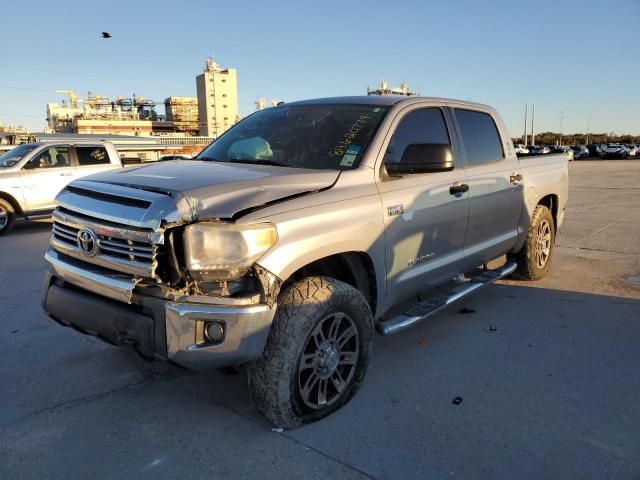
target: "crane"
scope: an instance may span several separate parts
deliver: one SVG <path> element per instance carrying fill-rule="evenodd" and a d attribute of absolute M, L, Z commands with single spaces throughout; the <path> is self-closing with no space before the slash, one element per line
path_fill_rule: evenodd
<path fill-rule="evenodd" d="M 71 108 L 77 108 L 77 104 L 78 96 L 76 92 L 72 90 L 57 90 L 54 92 L 59 93 L 64 93 L 68 95 L 70 103 Z"/>

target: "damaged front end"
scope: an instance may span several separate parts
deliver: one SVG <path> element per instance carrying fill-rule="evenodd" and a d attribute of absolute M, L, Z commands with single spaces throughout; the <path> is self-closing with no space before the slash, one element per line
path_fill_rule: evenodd
<path fill-rule="evenodd" d="M 223 279 L 215 280 L 189 270 L 184 253 L 184 226 L 176 226 L 165 231 L 165 248 L 162 255 L 158 259 L 157 273 L 160 281 L 142 281 L 136 284 L 136 293 L 161 298 L 175 302 L 188 301 L 207 303 L 219 303 L 227 305 L 241 305 L 262 303 L 271 307 L 275 305 L 282 283 L 281 279 L 261 266 L 255 263 L 242 270 L 240 275 L 231 279 Z"/>
<path fill-rule="evenodd" d="M 187 230 L 203 223 L 195 221 L 190 204 L 167 192 L 152 191 L 102 183 L 80 181 L 65 189 L 58 197 L 59 207 L 54 214 L 54 226 L 46 259 L 49 266 L 43 293 L 43 307 L 52 318 L 61 323 L 118 345 L 131 344 L 144 356 L 172 360 L 182 365 L 195 369 L 238 365 L 253 360 L 261 354 L 275 313 L 277 295 L 282 283 L 279 278 L 252 261 L 226 276 L 210 268 L 217 265 L 198 264 L 188 257 Z M 204 222 L 215 225 L 219 228 L 224 222 Z"/>

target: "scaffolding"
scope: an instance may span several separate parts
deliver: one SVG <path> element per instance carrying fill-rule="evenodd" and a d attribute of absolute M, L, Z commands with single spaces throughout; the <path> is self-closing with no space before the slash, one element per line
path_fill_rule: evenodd
<path fill-rule="evenodd" d="M 169 97 L 164 101 L 166 120 L 174 122 L 176 132 L 183 132 L 195 135 L 198 133 L 198 105 L 196 97 Z"/>

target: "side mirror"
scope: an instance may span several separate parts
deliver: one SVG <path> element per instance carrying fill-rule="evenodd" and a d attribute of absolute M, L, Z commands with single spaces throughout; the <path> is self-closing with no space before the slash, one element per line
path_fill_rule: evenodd
<path fill-rule="evenodd" d="M 453 153 L 450 145 L 446 144 L 410 144 L 405 148 L 400 163 L 390 162 L 385 163 L 385 167 L 390 174 L 402 174 L 429 173 L 450 171 L 454 169 Z"/>
<path fill-rule="evenodd" d="M 35 162 L 33 158 L 32 159 L 27 162 L 27 163 L 23 165 L 22 169 L 25 170 L 31 170 L 35 169 L 39 167 L 39 162 Z"/>

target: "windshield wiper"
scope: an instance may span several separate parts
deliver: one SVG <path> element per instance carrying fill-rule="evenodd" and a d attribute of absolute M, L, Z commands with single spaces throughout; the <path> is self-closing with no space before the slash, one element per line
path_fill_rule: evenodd
<path fill-rule="evenodd" d="M 193 158 L 193 160 L 208 161 L 213 161 L 222 163 L 239 164 L 262 165 L 275 166 L 286 167 L 290 167 L 290 165 L 275 161 L 271 160 L 240 160 L 242 159 L 234 160 L 221 160 L 211 157 L 200 156 Z"/>
<path fill-rule="evenodd" d="M 256 165 L 278 166 L 283 167 L 289 167 L 291 166 L 280 162 L 279 162 L 271 160 L 232 160 L 228 163 L 239 163 L 255 165 Z"/>

